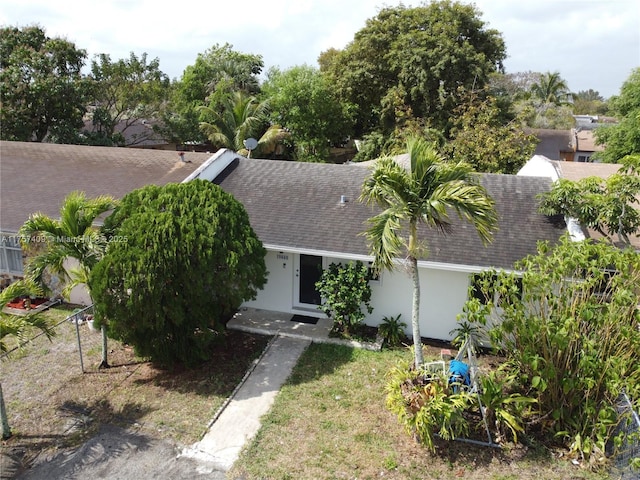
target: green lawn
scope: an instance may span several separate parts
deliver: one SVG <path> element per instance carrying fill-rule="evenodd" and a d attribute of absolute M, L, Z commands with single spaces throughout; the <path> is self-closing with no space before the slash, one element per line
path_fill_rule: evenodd
<path fill-rule="evenodd" d="M 569 478 L 573 480 L 607 478 L 592 474 L 541 448 L 515 447 L 500 449 L 472 445 L 460 442 L 438 442 L 435 455 L 420 445 L 404 431 L 395 418 L 385 407 L 385 373 L 402 358 L 410 354 L 406 350 L 374 352 L 327 344 L 312 344 L 303 355 L 288 381 L 279 394 L 271 411 L 263 420 L 263 426 L 252 443 L 246 447 L 230 474 L 230 478 L 257 479 L 329 479 L 350 478 L 435 479 L 464 478 L 505 480 L 510 479 L 550 479 Z"/>

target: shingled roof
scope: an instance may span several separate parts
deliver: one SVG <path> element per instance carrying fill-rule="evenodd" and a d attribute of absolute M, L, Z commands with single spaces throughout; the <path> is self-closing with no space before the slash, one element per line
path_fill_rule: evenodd
<path fill-rule="evenodd" d="M 4 232 L 16 232 L 32 213 L 41 212 L 54 218 L 59 217 L 59 210 L 66 195 L 75 190 L 84 191 L 89 198 L 101 195 L 109 195 L 119 198 L 131 191 L 149 184 L 162 185 L 172 182 L 180 182 L 209 158 L 212 154 L 186 152 L 185 159 L 191 163 L 181 162 L 177 151 L 170 151 L 108 147 L 101 147 L 2 141 L 0 145 L 0 229 Z"/>
<path fill-rule="evenodd" d="M 369 255 L 365 237 L 360 234 L 366 227 L 366 221 L 376 210 L 357 201 L 363 182 L 370 172 L 369 168 L 358 165 L 337 165 L 240 158 L 220 183 L 221 187 L 232 194 L 243 203 L 249 214 L 253 228 L 267 247 L 359 257 Z M 557 241 L 565 228 L 537 212 L 536 195 L 550 188 L 552 182 L 548 178 L 490 174 L 482 174 L 481 181 L 496 201 L 500 227 L 489 247 L 483 246 L 473 226 L 452 216 L 454 227 L 452 233 L 446 235 L 424 228 L 419 235 L 427 241 L 429 249 L 428 262 L 463 266 L 511 268 L 514 262 L 536 251 L 537 240 Z M 343 195 L 347 203 L 340 203 Z"/>

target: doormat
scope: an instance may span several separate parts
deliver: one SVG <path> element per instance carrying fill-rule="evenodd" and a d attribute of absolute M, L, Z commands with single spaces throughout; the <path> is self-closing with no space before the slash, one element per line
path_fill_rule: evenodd
<path fill-rule="evenodd" d="M 294 315 L 291 319 L 291 321 L 309 324 L 317 324 L 318 318 L 314 317 L 307 316 L 301 315 Z"/>

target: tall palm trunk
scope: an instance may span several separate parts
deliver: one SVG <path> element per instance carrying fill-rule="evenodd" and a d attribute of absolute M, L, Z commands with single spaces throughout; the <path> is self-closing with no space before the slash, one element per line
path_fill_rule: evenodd
<path fill-rule="evenodd" d="M 416 368 L 424 363 L 424 359 L 421 339 L 420 326 L 420 291 L 419 272 L 415 253 L 418 247 L 417 226 L 417 221 L 411 221 L 409 227 L 409 241 L 408 250 L 409 254 L 408 258 L 410 271 L 413 283 L 412 319 L 412 328 L 414 348 L 415 352 L 414 357 Z"/>
<path fill-rule="evenodd" d="M 414 356 L 416 367 L 420 366 L 424 361 L 419 321 L 420 295 L 420 289 L 419 274 L 416 257 L 410 256 L 409 259 L 411 274 L 413 282 L 412 322 L 412 328 L 414 348 L 415 351 Z"/>

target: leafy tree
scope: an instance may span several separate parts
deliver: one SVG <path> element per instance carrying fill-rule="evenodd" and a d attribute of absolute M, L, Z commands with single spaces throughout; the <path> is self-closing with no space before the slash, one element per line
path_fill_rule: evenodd
<path fill-rule="evenodd" d="M 21 240 L 25 246 L 32 246 L 36 248 L 35 254 L 26 265 L 26 277 L 35 283 L 47 288 L 44 281 L 45 272 L 51 272 L 67 282 L 62 294 L 68 297 L 75 286 L 88 283 L 89 273 L 101 258 L 106 248 L 106 241 L 94 224 L 99 216 L 113 209 L 117 202 L 112 197 L 103 196 L 88 200 L 83 192 L 71 192 L 65 199 L 60 211 L 60 219 L 53 219 L 41 213 L 32 214 L 19 230 Z M 101 367 L 108 367 L 106 333 L 103 328 L 103 347 Z M 77 266 L 69 267 L 66 262 L 70 259 L 76 260 Z M 93 292 L 89 287 L 89 293 L 93 299 Z"/>
<path fill-rule="evenodd" d="M 370 204 L 377 204 L 384 209 L 369 220 L 370 226 L 366 232 L 375 261 L 374 268 L 392 270 L 398 257 L 405 255 L 413 282 L 412 327 L 416 366 L 423 364 L 423 357 L 419 322 L 420 288 L 417 260 L 424 252 L 418 234 L 418 224 L 423 223 L 429 227 L 446 232 L 450 225 L 449 210 L 453 210 L 463 219 L 473 224 L 482 240 L 486 242 L 490 241 L 497 222 L 493 199 L 489 197 L 485 189 L 477 183 L 470 167 L 462 163 L 445 163 L 433 148 L 422 139 L 412 139 L 408 144 L 411 169 L 407 171 L 391 158 L 380 159 L 371 175 L 364 183 L 360 200 Z"/>
<path fill-rule="evenodd" d="M 618 423 L 616 403 L 620 394 L 625 391 L 632 400 L 634 412 L 640 408 L 640 370 L 636 364 L 640 354 L 640 310 L 636 307 L 640 302 L 640 256 L 631 249 L 622 250 L 603 242 L 573 242 L 566 235 L 556 246 L 540 243 L 538 253 L 522 260 L 513 267 L 523 275 L 493 271 L 485 272 L 487 281 L 476 284 L 483 294 L 500 301 L 481 306 L 475 298 L 476 307 L 466 309 L 475 312 L 474 319 L 482 325 L 492 318 L 495 325 L 489 332 L 494 344 L 507 358 L 505 369 L 519 380 L 513 391 L 537 396 L 538 418 L 532 420 L 529 433 L 542 435 L 571 449 L 577 457 L 601 459 Z"/>
<path fill-rule="evenodd" d="M 468 89 L 481 88 L 488 82 L 490 73 L 502 70 L 502 61 L 506 58 L 504 41 L 498 31 L 486 28 L 475 6 L 444 0 L 413 8 L 402 6 L 382 8 L 376 17 L 368 20 L 365 27 L 356 33 L 354 40 L 341 51 L 338 58 L 327 61 L 321 57 L 320 65 L 326 65 L 327 72 L 343 100 L 358 106 L 355 135 L 363 135 L 383 125 L 394 124 L 394 116 L 400 100 L 416 118 L 422 118 L 427 126 L 447 131 L 452 112 L 458 102 L 457 93 L 459 86 Z"/>
<path fill-rule="evenodd" d="M 330 146 L 340 144 L 350 136 L 352 122 L 349 105 L 341 103 L 327 79 L 320 71 L 312 67 L 304 65 L 293 67 L 284 71 L 274 68 L 269 71 L 267 80 L 263 85 L 263 94 L 268 100 L 271 107 L 271 118 L 273 122 L 281 125 L 291 132 L 291 139 L 296 148 L 298 160 L 324 161 L 328 159 Z"/>
<path fill-rule="evenodd" d="M 161 107 L 167 100 L 169 91 L 169 79 L 159 68 L 159 62 L 157 58 L 147 63 L 147 53 L 138 58 L 132 51 L 129 58 L 112 61 L 109 54 L 100 54 L 92 61 L 90 78 L 92 82 L 92 101 L 93 107 L 91 113 L 94 128 L 93 132 L 85 132 L 89 144 L 132 146 L 142 143 L 154 133 L 151 129 L 147 135 L 135 137 L 127 136 L 126 131 L 133 125 L 147 119 L 155 120 L 159 118 Z"/>
<path fill-rule="evenodd" d="M 595 138 L 599 144 L 605 145 L 605 151 L 595 153 L 593 157 L 609 163 L 618 163 L 625 155 L 640 154 L 640 68 L 635 68 L 630 76 L 623 84 L 619 95 L 610 99 L 610 107 L 620 123 L 605 126 L 595 129 Z"/>
<path fill-rule="evenodd" d="M 584 91 L 579 91 L 573 95 L 573 113 L 576 115 L 605 115 L 608 111 L 608 104 L 602 96 L 596 91 L 591 89 Z"/>
<path fill-rule="evenodd" d="M 243 301 L 253 298 L 266 281 L 265 250 L 250 225 L 248 216 L 243 206 L 229 194 L 210 182 L 196 180 L 191 182 L 160 187 L 151 185 L 131 192 L 124 197 L 116 210 L 105 220 L 104 233 L 112 240 L 105 256 L 94 268 L 89 279 L 89 285 L 94 293 L 96 321 L 108 324 L 109 335 L 133 346 L 137 355 L 147 357 L 160 364 L 170 366 L 176 363 L 192 365 L 209 357 L 211 344 L 219 338 L 226 322 Z"/>
<path fill-rule="evenodd" d="M 455 162 L 468 162 L 476 171 L 509 174 L 515 174 L 531 156 L 535 150 L 536 140 L 534 135 L 524 133 L 519 118 L 504 124 L 502 114 L 498 106 L 498 101 L 491 96 L 482 101 L 476 100 L 472 97 L 468 105 L 461 105 L 458 109 L 454 127 L 451 131 L 452 138 L 444 149 Z"/>
<path fill-rule="evenodd" d="M 9 339 L 17 340 L 17 347 L 23 345 L 27 335 L 35 330 L 39 330 L 43 333 L 50 339 L 55 333 L 46 319 L 42 316 L 38 314 L 30 313 L 18 316 L 9 314 L 4 312 L 5 306 L 15 298 L 26 296 L 39 296 L 43 294 L 42 289 L 34 283 L 28 280 L 22 280 L 13 283 L 0 292 L 0 352 L 7 353 L 10 348 Z M 9 438 L 12 434 L 8 421 L 2 389 L 0 384 L 0 422 L 2 438 L 4 440 Z"/>
<path fill-rule="evenodd" d="M 164 133 L 179 143 L 205 141 L 206 137 L 200 129 L 199 125 L 202 120 L 198 111 L 198 107 L 205 105 L 216 108 L 208 98 L 217 91 L 218 98 L 225 98 L 225 95 L 240 89 L 251 96 L 259 93 L 259 82 L 258 78 L 264 67 L 261 55 L 247 54 L 235 51 L 231 45 L 227 43 L 221 46 L 217 44 L 198 55 L 194 64 L 187 66 L 180 80 L 172 85 L 169 107 L 163 115 L 163 122 L 167 125 L 167 129 Z"/>
<path fill-rule="evenodd" d="M 362 310 L 363 306 L 369 314 L 374 310 L 370 305 L 371 293 L 369 268 L 360 261 L 347 264 L 339 264 L 333 263 L 326 269 L 322 273 L 321 279 L 317 282 L 317 287 L 324 301 L 319 307 L 328 317 L 333 319 L 333 332 L 350 334 L 364 320 L 365 314 Z"/>
<path fill-rule="evenodd" d="M 549 215 L 557 214 L 576 219 L 585 227 L 594 229 L 613 243 L 612 236 L 616 235 L 619 241 L 626 245 L 630 244 L 629 235 L 640 236 L 640 178 L 638 174 L 640 162 L 640 155 L 627 157 L 624 164 L 617 173 L 605 180 L 599 177 L 589 177 L 576 182 L 565 179 L 558 180 L 549 192 L 543 194 L 540 209 L 542 213 Z"/>
<path fill-rule="evenodd" d="M 6 140 L 43 142 L 46 138 L 61 143 L 75 140 L 85 112 L 87 85 L 80 74 L 86 59 L 86 52 L 67 40 L 47 37 L 44 30 L 37 26 L 30 26 L 25 28 L 9 27 L 0 29 L 0 102 L 2 106 L 0 110 L 0 138 Z"/>
<path fill-rule="evenodd" d="M 278 125 L 268 125 L 268 101 L 259 102 L 255 96 L 251 96 L 240 90 L 228 95 L 219 110 L 214 106 L 203 106 L 199 107 L 202 118 L 209 120 L 200 122 L 200 127 L 207 137 L 216 148 L 228 148 L 246 155 L 250 154 L 244 145 L 244 141 L 249 138 L 254 138 L 258 139 L 258 145 L 253 154 L 259 155 L 274 151 L 276 145 L 288 137 L 289 133 Z M 218 102 L 212 102 L 215 106 Z"/>

